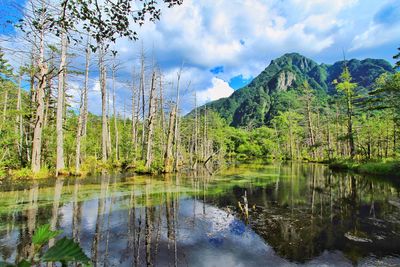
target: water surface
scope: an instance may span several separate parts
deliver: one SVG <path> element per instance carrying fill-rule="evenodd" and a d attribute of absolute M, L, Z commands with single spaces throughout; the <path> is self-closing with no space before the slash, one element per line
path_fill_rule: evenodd
<path fill-rule="evenodd" d="M 164 176 L 105 175 L 83 179 L 75 178 L 50 179 L 35 181 L 3 181 L 0 187 L 0 261 L 15 262 L 32 254 L 31 240 L 33 231 L 41 224 L 49 223 L 64 232 L 63 234 L 80 242 L 85 252 L 97 266 L 288 266 L 296 265 L 324 266 L 400 266 L 400 186 L 381 179 L 375 179 L 342 173 L 332 173 L 325 165 L 288 163 L 284 164 L 243 164 L 229 167 L 212 176 L 205 170 L 183 174 Z M 248 218 L 245 211 L 246 199 L 248 204 Z"/>

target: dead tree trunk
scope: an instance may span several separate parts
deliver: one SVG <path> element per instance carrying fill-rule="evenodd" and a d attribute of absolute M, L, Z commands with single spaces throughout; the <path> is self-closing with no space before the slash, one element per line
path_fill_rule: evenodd
<path fill-rule="evenodd" d="M 145 77 L 144 72 L 144 55 L 143 48 L 142 46 L 141 63 L 141 68 L 140 85 L 140 89 L 142 100 L 142 139 L 141 137 L 142 145 L 141 157 L 142 161 L 144 159 L 145 145 L 145 86 L 144 81 Z"/>
<path fill-rule="evenodd" d="M 183 66 L 182 66 L 177 75 L 177 85 L 176 104 L 176 112 L 175 125 L 174 134 L 175 154 L 175 171 L 178 171 L 179 165 L 179 157 L 178 159 L 179 153 L 179 141 L 178 137 L 179 131 L 179 111 L 180 91 L 180 80 Z"/>
<path fill-rule="evenodd" d="M 162 75 L 160 72 L 160 77 L 159 84 L 160 88 L 159 89 L 159 107 L 160 117 L 161 135 L 161 143 L 162 147 L 161 151 L 162 151 L 161 155 L 164 155 L 165 153 L 166 148 L 165 131 L 166 128 L 165 123 L 164 104 L 163 90 L 162 81 Z"/>
<path fill-rule="evenodd" d="M 312 151 L 312 154 L 314 158 L 316 157 L 315 148 L 315 138 L 314 134 L 312 118 L 311 107 L 311 98 L 310 96 L 306 96 L 306 105 L 307 121 L 307 125 L 309 133 L 310 142 L 310 146 Z"/>
<path fill-rule="evenodd" d="M 66 69 L 67 47 L 67 40 L 66 33 L 63 31 L 61 39 L 62 44 L 61 49 L 61 58 L 58 77 L 58 90 L 57 105 L 56 128 L 57 139 L 56 172 L 56 176 L 58 176 L 59 172 L 65 168 L 64 158 L 63 139 L 63 126 L 64 104 L 64 95 L 65 81 Z"/>
<path fill-rule="evenodd" d="M 88 100 L 89 80 L 89 74 L 90 66 L 91 54 L 90 43 L 90 39 L 89 36 L 87 42 L 86 46 L 86 50 L 85 71 L 85 79 L 84 86 L 85 92 L 84 90 L 83 105 L 83 111 L 82 130 L 82 137 L 85 137 L 87 134 L 88 111 Z"/>
<path fill-rule="evenodd" d="M 110 94 L 111 94 L 110 90 L 106 87 L 107 101 L 106 99 L 107 105 L 107 116 L 106 114 L 107 122 L 107 156 L 108 158 L 112 156 L 112 152 L 111 137 L 111 130 L 110 119 L 111 115 L 110 108 Z"/>
<path fill-rule="evenodd" d="M 81 154 L 81 148 L 82 128 L 83 115 L 83 111 L 84 93 L 85 89 L 84 87 L 81 93 L 80 112 L 78 119 L 77 135 L 76 140 L 76 149 L 75 168 L 75 173 L 78 174 L 79 174 L 80 170 Z"/>
<path fill-rule="evenodd" d="M 198 120 L 197 100 L 197 95 L 195 91 L 194 94 L 194 98 L 195 112 L 194 125 L 195 123 L 194 132 L 194 165 L 191 167 L 195 168 L 197 166 L 198 156 L 198 137 L 199 133 Z"/>
<path fill-rule="evenodd" d="M 133 160 L 136 161 L 136 153 L 137 143 L 136 145 L 137 137 L 137 119 L 136 106 L 135 100 L 136 96 L 135 79 L 135 70 L 133 70 L 132 83 L 132 115 L 131 119 L 132 121 L 132 130 L 131 134 L 132 134 L 131 138 L 133 147 Z"/>
<path fill-rule="evenodd" d="M 203 155 L 203 162 L 205 161 L 208 156 L 208 136 L 207 123 L 208 125 L 207 118 L 207 107 L 205 104 L 204 109 L 204 119 L 203 136 L 203 147 L 202 151 Z"/>
<path fill-rule="evenodd" d="M 21 86 L 22 75 L 22 71 L 20 71 L 18 82 L 17 100 L 16 107 L 17 114 L 16 117 L 16 125 L 15 130 L 16 134 L 18 137 L 17 143 L 18 153 L 20 160 L 22 166 L 22 161 L 23 155 L 22 157 L 23 143 L 23 127 L 22 108 Z"/>
<path fill-rule="evenodd" d="M 4 86 L 5 91 L 4 94 L 4 99 L 3 112 L 1 128 L 0 129 L 5 125 L 6 120 L 6 116 L 8 105 L 8 87 L 6 86 Z"/>
<path fill-rule="evenodd" d="M 103 44 L 101 44 L 99 56 L 99 60 L 100 80 L 100 85 L 102 101 L 102 161 L 105 162 L 107 161 L 107 142 L 108 136 L 107 115 L 107 106 L 106 99 L 107 95 L 106 88 L 106 73 L 104 61 L 105 53 L 105 49 Z"/>
<path fill-rule="evenodd" d="M 146 145 L 146 160 L 145 165 L 147 169 L 149 169 L 151 165 L 152 161 L 152 142 L 154 127 L 155 107 L 154 103 L 155 91 L 155 82 L 156 76 L 154 71 L 153 73 L 151 83 L 150 93 L 149 100 L 149 106 L 148 129 Z"/>
<path fill-rule="evenodd" d="M 114 124 L 115 142 L 115 160 L 118 161 L 119 161 L 119 135 L 117 122 L 116 105 L 115 83 L 115 79 L 116 69 L 117 67 L 115 63 L 115 56 L 114 54 L 112 69 L 112 73 L 113 91 L 113 112 Z"/>
<path fill-rule="evenodd" d="M 174 105 L 170 113 L 169 120 L 169 125 L 167 139 L 166 150 L 164 158 L 164 172 L 169 173 L 173 171 L 173 157 L 174 137 L 174 132 L 176 113 L 176 105 Z"/>
<path fill-rule="evenodd" d="M 81 155 L 81 140 L 86 136 L 87 114 L 87 109 L 88 87 L 89 79 L 90 51 L 89 42 L 88 40 L 86 47 L 85 71 L 85 80 L 83 89 L 81 93 L 80 113 L 79 113 L 77 133 L 76 148 L 75 171 L 78 175 L 80 171 L 81 160 L 82 156 Z"/>
<path fill-rule="evenodd" d="M 44 36 L 44 28 L 42 28 L 40 32 L 39 55 L 37 64 L 39 69 L 39 74 L 35 100 L 36 104 L 36 112 L 35 116 L 33 136 L 32 147 L 32 155 L 31 166 L 33 173 L 38 173 L 41 167 L 41 160 L 42 138 L 43 123 L 44 111 L 44 94 L 45 90 L 48 71 L 47 65 L 44 56 L 45 58 L 44 49 L 45 51 Z"/>

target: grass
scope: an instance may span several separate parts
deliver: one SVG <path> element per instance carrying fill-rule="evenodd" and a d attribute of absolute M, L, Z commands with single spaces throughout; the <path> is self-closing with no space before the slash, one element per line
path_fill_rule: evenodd
<path fill-rule="evenodd" d="M 47 178 L 55 174 L 49 169 L 45 167 L 41 168 L 39 172 L 34 174 L 31 169 L 32 168 L 25 167 L 27 168 L 24 168 L 16 170 L 11 170 L 10 173 L 11 176 L 16 179 L 32 178 L 35 179 L 42 179 Z"/>
<path fill-rule="evenodd" d="M 104 162 L 93 157 L 88 157 L 82 164 L 79 172 L 77 172 L 74 165 L 59 172 L 59 175 L 64 176 L 79 176 L 83 178 L 88 176 L 95 175 L 101 173 L 104 171 L 111 173 L 125 171 L 129 170 L 138 174 L 159 174 L 163 172 L 163 166 L 160 162 L 154 161 L 150 168 L 145 168 L 145 161 L 136 161 L 135 163 L 129 162 L 115 162 L 111 160 Z M 54 177 L 55 173 L 54 167 L 50 168 L 45 166 L 41 168 L 39 172 L 35 174 L 32 171 L 30 167 L 26 167 L 18 169 L 5 169 L 0 166 L 0 179 L 4 178 L 9 177 L 13 179 L 40 179 Z"/>
<path fill-rule="evenodd" d="M 390 160 L 374 161 L 362 162 L 351 160 L 338 160 L 330 163 L 329 165 L 331 169 L 336 170 L 350 170 L 362 174 L 375 175 L 388 176 L 393 177 L 400 178 L 400 161 Z"/>

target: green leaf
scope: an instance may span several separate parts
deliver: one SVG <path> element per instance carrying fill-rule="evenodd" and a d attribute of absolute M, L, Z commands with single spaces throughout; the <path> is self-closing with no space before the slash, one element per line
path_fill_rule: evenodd
<path fill-rule="evenodd" d="M 0 262 L 0 267 L 14 267 L 14 265 L 10 263 L 6 262 Z"/>
<path fill-rule="evenodd" d="M 17 267 L 31 267 L 32 265 L 32 264 L 25 260 L 23 260 L 17 264 Z"/>
<path fill-rule="evenodd" d="M 89 264 L 90 260 L 82 250 L 80 246 L 72 240 L 65 237 L 56 242 L 56 243 L 53 247 L 49 248 L 47 252 L 43 255 L 42 260 L 45 262 L 63 262 L 61 261 L 68 262 L 79 262 Z"/>
<path fill-rule="evenodd" d="M 50 225 L 48 224 L 44 224 L 46 225 L 43 225 L 36 230 L 32 238 L 32 240 L 33 244 L 42 246 L 43 245 L 49 241 L 50 239 L 54 238 L 63 232 L 59 230 L 58 231 L 54 231 L 50 229 Z"/>

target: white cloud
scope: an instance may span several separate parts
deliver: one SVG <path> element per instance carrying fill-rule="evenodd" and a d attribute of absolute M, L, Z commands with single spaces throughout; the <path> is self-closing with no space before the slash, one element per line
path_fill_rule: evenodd
<path fill-rule="evenodd" d="M 369 27 L 363 32 L 355 36 L 352 41 L 352 45 L 350 51 L 358 50 L 358 49 L 378 47 L 378 46 L 386 43 L 393 39 L 394 36 L 400 36 L 400 27 L 389 27 L 386 25 L 371 23 Z"/>
<path fill-rule="evenodd" d="M 198 91 L 204 102 L 230 95 L 233 91 L 226 82 L 235 76 L 255 77 L 267 66 L 270 60 L 289 52 L 298 52 L 321 62 L 331 63 L 340 57 L 342 48 L 351 47 L 353 52 L 348 56 L 361 56 L 355 53 L 365 48 L 374 48 L 375 53 L 367 56 L 380 57 L 379 47 L 398 40 L 400 33 L 400 27 L 384 27 L 375 23 L 373 19 L 376 12 L 384 3 L 380 0 L 363 1 L 359 0 L 289 0 L 285 1 L 279 0 L 184 0 L 183 5 L 168 9 L 162 9 L 161 20 L 154 23 L 148 22 L 142 27 L 133 29 L 138 32 L 140 40 L 135 42 L 120 38 L 112 48 L 118 50 L 118 58 L 125 63 L 118 72 L 117 97 L 116 101 L 119 112 L 129 105 L 130 92 L 123 83 L 131 78 L 133 65 L 139 70 L 139 51 L 143 41 L 148 61 L 154 56 L 164 75 L 165 100 L 175 100 L 176 91 L 172 85 L 176 83 L 177 73 L 183 61 L 185 65 L 181 80 L 182 110 L 184 114 L 194 107 L 193 91 Z M 95 63 L 97 55 L 93 55 L 89 99 L 89 110 L 98 114 L 101 112 L 101 100 L 98 79 L 98 68 Z M 81 69 L 84 65 L 84 53 L 73 50 L 79 56 L 73 59 L 73 64 Z M 209 70 L 217 66 L 223 66 L 224 72 L 219 74 L 215 79 Z M 22 61 L 9 53 L 8 57 L 15 66 Z M 1 43 L 2 47 L 13 47 L 16 41 Z M 20 46 L 26 50 L 27 44 L 22 42 Z M 331 61 L 325 62 L 326 57 Z"/>
<path fill-rule="evenodd" d="M 340 26 L 339 20 L 335 18 L 337 13 L 346 6 L 342 0 L 340 5 L 329 4 L 331 1 L 319 1 L 319 6 L 311 5 L 303 16 L 297 17 L 293 11 L 287 7 L 281 12 L 277 7 L 277 1 L 268 2 L 261 0 L 235 1 L 222 0 L 218 1 L 208 0 L 200 1 L 184 0 L 184 5 L 164 10 L 160 22 L 147 24 L 139 30 L 139 36 L 149 48 L 154 43 L 157 57 L 162 63 L 178 65 L 182 60 L 191 64 L 204 68 L 208 68 L 218 65 L 224 65 L 229 73 L 229 68 L 237 68 L 242 66 L 244 61 L 258 62 L 263 61 L 264 68 L 266 63 L 265 57 L 274 54 L 279 54 L 292 51 L 317 53 L 331 46 L 334 41 L 334 36 L 328 32 L 334 27 Z M 118 44 L 118 49 L 124 53 L 132 53 L 130 41 L 123 41 Z M 302 4 L 293 0 L 293 10 L 303 10 Z M 329 5 L 323 12 L 317 8 L 323 5 Z M 241 45 L 239 40 L 246 40 L 246 45 Z M 294 17 L 289 23 L 287 17 Z"/>
<path fill-rule="evenodd" d="M 100 82 L 99 81 L 95 81 L 92 88 L 92 91 L 99 92 L 100 92 L 101 88 L 100 87 Z"/>
<path fill-rule="evenodd" d="M 197 93 L 198 98 L 200 103 L 202 104 L 211 101 L 217 100 L 221 98 L 228 97 L 234 92 L 234 89 L 230 87 L 228 83 L 221 79 L 214 77 L 213 77 L 211 83 L 212 81 L 212 86 L 204 90 Z"/>
<path fill-rule="evenodd" d="M 299 8 L 294 10 L 299 11 L 302 13 L 325 13 L 323 12 L 335 13 L 339 12 L 345 8 L 346 8 L 350 7 L 354 5 L 359 1 L 357 0 L 334 0 L 336 1 L 328 0 L 314 0 L 310 1 L 298 0 L 292 0 L 287 3 L 286 4 Z"/>

